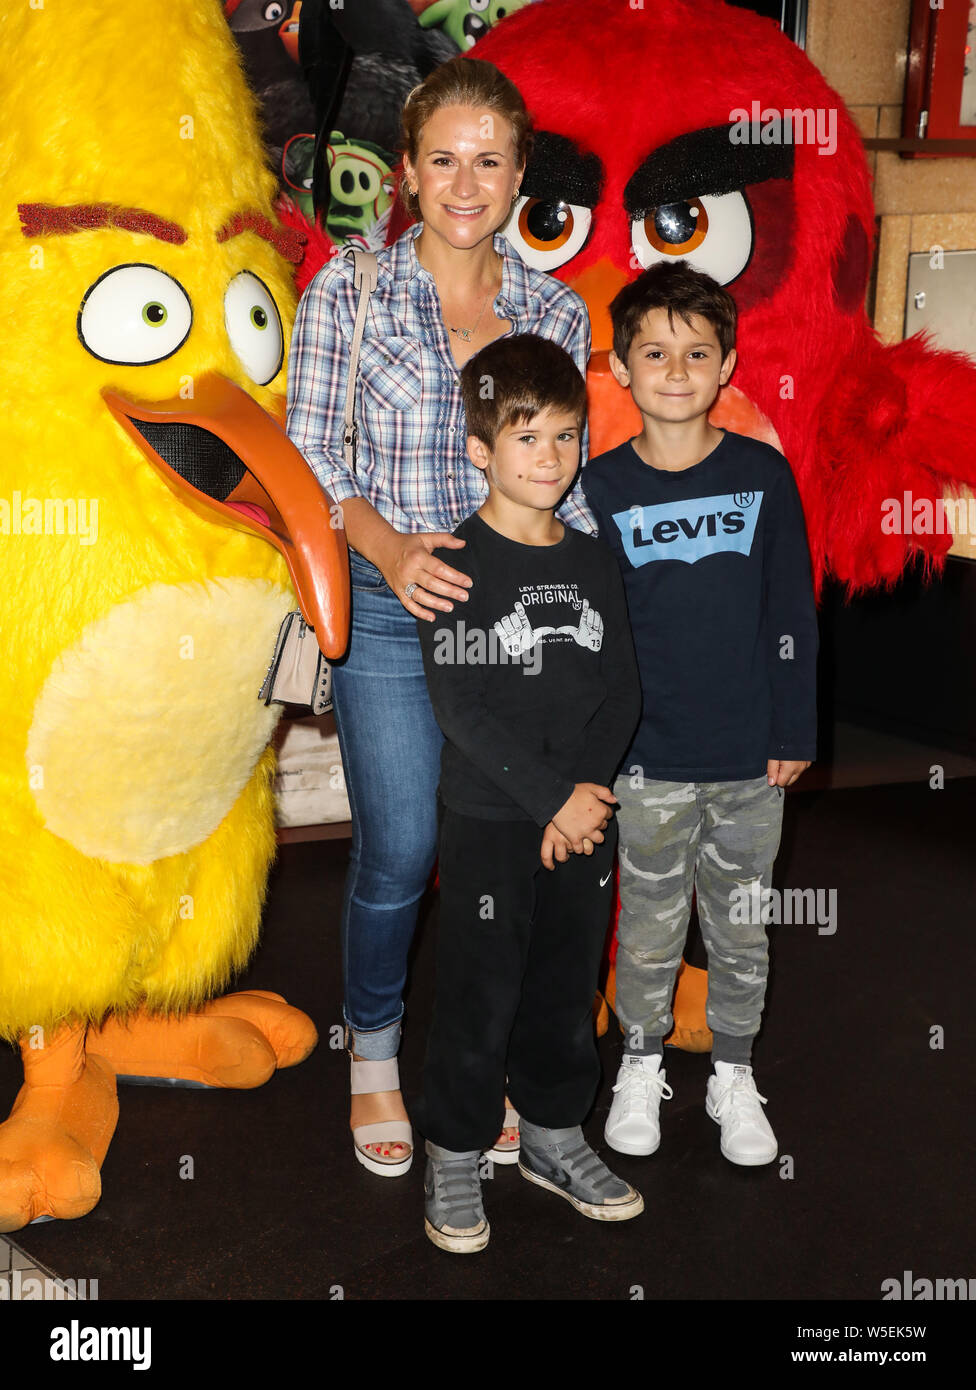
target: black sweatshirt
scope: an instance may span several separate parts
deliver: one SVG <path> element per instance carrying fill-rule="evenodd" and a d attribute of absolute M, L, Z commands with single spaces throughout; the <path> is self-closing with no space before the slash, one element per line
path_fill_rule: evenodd
<path fill-rule="evenodd" d="M 433 555 L 472 578 L 468 601 L 456 601 L 451 614 L 439 613 L 434 621 L 417 620 L 432 707 L 446 740 L 442 751 L 440 793 L 445 805 L 462 814 L 489 819 L 530 819 L 543 828 L 568 799 L 578 781 L 609 786 L 636 726 L 640 711 L 640 688 L 621 577 L 611 550 L 601 540 L 568 527 L 555 546 L 534 546 L 513 541 L 497 533 L 475 512 L 452 533 L 466 541 L 464 549 L 436 549 Z"/>
<path fill-rule="evenodd" d="M 673 473 L 646 465 L 629 442 L 592 459 L 582 471 L 582 488 L 603 536 L 613 548 L 623 575 L 643 690 L 643 714 L 623 770 L 636 766 L 650 779 L 700 782 L 745 779 L 765 774 L 767 759 L 806 761 L 816 757 L 816 657 L 818 637 L 805 526 L 797 489 L 788 463 L 773 447 L 728 431 L 713 451 L 693 467 Z"/>

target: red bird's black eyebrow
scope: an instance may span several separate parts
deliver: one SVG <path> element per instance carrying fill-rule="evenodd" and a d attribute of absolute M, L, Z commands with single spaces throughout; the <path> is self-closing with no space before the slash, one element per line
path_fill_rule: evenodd
<path fill-rule="evenodd" d="M 600 199 L 604 179 L 604 167 L 596 154 L 582 151 L 567 137 L 544 130 L 534 131 L 532 149 L 521 184 L 521 191 L 524 195 L 550 202 L 566 202 L 579 206 L 595 208 Z"/>
<path fill-rule="evenodd" d="M 733 125 L 721 125 L 687 133 L 654 150 L 641 164 L 628 181 L 624 193 L 624 206 L 631 219 L 645 218 L 653 209 L 706 195 L 719 196 L 770 180 L 793 177 L 794 158 L 792 144 L 734 143 L 730 137 Z"/>

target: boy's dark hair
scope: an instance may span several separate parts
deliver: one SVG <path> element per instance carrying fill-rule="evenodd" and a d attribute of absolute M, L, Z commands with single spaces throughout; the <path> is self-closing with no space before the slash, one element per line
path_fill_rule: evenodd
<path fill-rule="evenodd" d="M 692 317 L 703 318 L 713 327 L 719 342 L 723 361 L 735 345 L 737 314 L 735 302 L 729 292 L 710 276 L 694 269 L 685 262 L 660 261 L 651 266 L 616 295 L 609 308 L 613 329 L 613 348 L 618 358 L 625 364 L 630 348 L 644 318 L 652 310 L 667 308 L 669 325 L 673 330 L 674 314 L 688 324 Z"/>
<path fill-rule="evenodd" d="M 575 415 L 581 430 L 586 413 L 586 389 L 584 380 L 572 358 L 561 347 L 546 339 L 530 333 L 496 339 L 470 358 L 461 371 L 460 380 L 468 435 L 474 435 L 492 449 L 501 430 L 521 421 L 526 421 L 540 412 L 562 410 Z"/>

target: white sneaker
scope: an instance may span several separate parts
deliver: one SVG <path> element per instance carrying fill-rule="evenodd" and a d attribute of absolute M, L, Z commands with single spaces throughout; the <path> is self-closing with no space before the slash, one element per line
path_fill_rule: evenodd
<path fill-rule="evenodd" d="M 659 1109 L 662 1098 L 672 1099 L 673 1091 L 666 1083 L 666 1072 L 661 1068 L 662 1054 L 646 1056 L 624 1054 L 613 1090 L 614 1095 L 604 1132 L 605 1141 L 613 1150 L 630 1155 L 651 1155 L 660 1145 Z"/>
<path fill-rule="evenodd" d="M 717 1061 L 707 1084 L 706 1113 L 721 1126 L 721 1152 L 731 1162 L 746 1166 L 756 1166 L 770 1163 L 776 1158 L 778 1150 L 777 1140 L 761 1108 L 767 1101 L 757 1091 L 751 1066 Z"/>

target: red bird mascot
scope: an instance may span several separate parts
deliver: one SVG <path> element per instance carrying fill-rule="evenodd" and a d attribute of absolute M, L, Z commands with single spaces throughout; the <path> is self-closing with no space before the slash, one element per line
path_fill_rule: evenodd
<path fill-rule="evenodd" d="M 817 590 L 828 574 L 854 589 L 895 582 L 914 554 L 939 567 L 952 537 L 895 533 L 883 527 L 885 498 L 935 499 L 976 480 L 972 435 L 976 412 L 976 369 L 965 355 L 932 350 L 920 335 L 886 348 L 879 341 L 863 309 L 874 238 L 874 211 L 861 138 L 840 97 L 775 23 L 714 0 L 662 0 L 650 5 L 595 5 L 589 0 L 541 0 L 507 19 L 477 45 L 473 55 L 494 61 L 520 87 L 539 135 L 507 235 L 525 259 L 565 280 L 587 300 L 594 330 L 590 369 L 591 451 L 595 454 L 639 432 L 639 416 L 609 373 L 610 326 L 607 306 L 618 288 L 656 260 L 683 259 L 728 286 L 739 310 L 738 367 L 712 413 L 715 423 L 777 443 L 793 466 L 805 511 Z M 673 1041 L 694 1051 L 711 1046 L 704 1015 L 704 973 L 685 966 L 679 983 Z"/>

